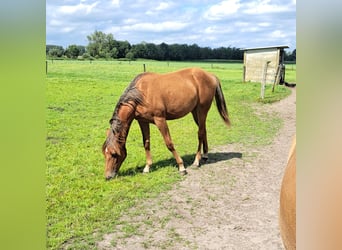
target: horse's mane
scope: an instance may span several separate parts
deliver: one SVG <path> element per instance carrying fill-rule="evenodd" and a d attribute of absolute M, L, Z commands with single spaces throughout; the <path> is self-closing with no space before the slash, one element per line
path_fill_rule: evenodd
<path fill-rule="evenodd" d="M 145 74 L 143 73 L 135 77 L 129 85 L 119 99 L 119 100 L 114 110 L 112 117 L 109 121 L 111 128 L 110 134 L 107 137 L 102 147 L 103 152 L 107 146 L 113 144 L 113 136 L 121 131 L 122 127 L 122 123 L 120 119 L 118 118 L 117 114 L 121 106 L 125 104 L 132 105 L 130 106 L 134 107 L 139 104 L 143 104 L 143 96 L 141 92 L 136 88 L 136 84 L 139 79 Z"/>
<path fill-rule="evenodd" d="M 116 116 L 121 106 L 124 104 L 132 105 L 134 107 L 139 104 L 143 104 L 143 96 L 141 92 L 136 88 L 136 84 L 139 79 L 145 74 L 143 73 L 135 77 L 126 89 L 119 99 L 119 100 L 114 110 L 112 117 L 109 121 L 109 122 L 114 133 L 114 134 L 118 133 L 121 129 L 122 124 L 120 119 Z"/>

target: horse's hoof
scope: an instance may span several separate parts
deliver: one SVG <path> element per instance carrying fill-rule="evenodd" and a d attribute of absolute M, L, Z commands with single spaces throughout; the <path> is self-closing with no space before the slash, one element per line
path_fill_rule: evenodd
<path fill-rule="evenodd" d="M 183 175 L 187 175 L 187 171 L 185 170 L 181 171 L 179 171 L 180 175 L 185 176 Z"/>
<path fill-rule="evenodd" d="M 205 162 L 203 163 L 207 162 L 208 158 L 208 153 L 204 153 L 206 154 L 203 154 L 201 158 L 201 162 Z"/>
<path fill-rule="evenodd" d="M 150 169 L 146 167 L 143 169 L 143 174 L 149 173 L 150 171 L 149 172 Z"/>
<path fill-rule="evenodd" d="M 200 167 L 200 165 L 198 164 L 192 164 L 191 167 L 191 169 L 199 169 Z"/>
<path fill-rule="evenodd" d="M 206 163 L 208 159 L 208 157 L 202 157 L 201 160 L 203 163 Z"/>

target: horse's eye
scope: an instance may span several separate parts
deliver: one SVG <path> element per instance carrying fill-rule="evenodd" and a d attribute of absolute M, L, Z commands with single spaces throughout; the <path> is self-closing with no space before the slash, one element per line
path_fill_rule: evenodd
<path fill-rule="evenodd" d="M 118 154 L 117 153 L 113 153 L 110 155 L 114 158 L 117 158 L 118 156 Z"/>

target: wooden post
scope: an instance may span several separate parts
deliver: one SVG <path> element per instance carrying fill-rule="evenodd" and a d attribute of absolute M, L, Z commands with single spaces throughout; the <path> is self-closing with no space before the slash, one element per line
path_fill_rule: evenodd
<path fill-rule="evenodd" d="M 245 82 L 246 72 L 246 67 L 244 64 L 243 69 L 243 82 Z"/>
<path fill-rule="evenodd" d="M 262 81 L 261 86 L 261 98 L 264 99 L 265 94 L 266 80 L 267 76 L 267 72 L 268 64 L 272 61 L 268 61 L 266 62 L 265 63 L 264 68 Z"/>
<path fill-rule="evenodd" d="M 143 69 L 145 73 L 146 71 L 146 66 L 147 65 L 143 64 Z"/>
<path fill-rule="evenodd" d="M 279 64 L 277 71 L 275 80 L 273 85 L 272 92 L 274 92 L 275 86 L 276 85 L 278 85 L 280 81 L 281 77 L 283 73 L 282 74 L 283 70 L 281 69 L 283 69 L 281 64 Z"/>

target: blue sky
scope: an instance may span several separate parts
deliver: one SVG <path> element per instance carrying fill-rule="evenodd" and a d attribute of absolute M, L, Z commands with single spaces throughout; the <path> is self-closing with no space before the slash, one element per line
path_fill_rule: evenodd
<path fill-rule="evenodd" d="M 216 48 L 221 46 L 242 48 L 259 47 L 278 45 L 288 45 L 291 51 L 296 48 L 296 0 L 188 0 L 159 1 L 151 0 L 46 0 L 46 43 L 66 47 L 71 44 L 84 45 L 88 44 L 87 36 L 97 30 L 107 34 L 111 33 L 116 40 L 126 40 L 131 44 L 145 42 L 159 44 L 163 42 L 170 44 L 175 43 L 191 45 L 195 43 L 202 47 Z"/>

